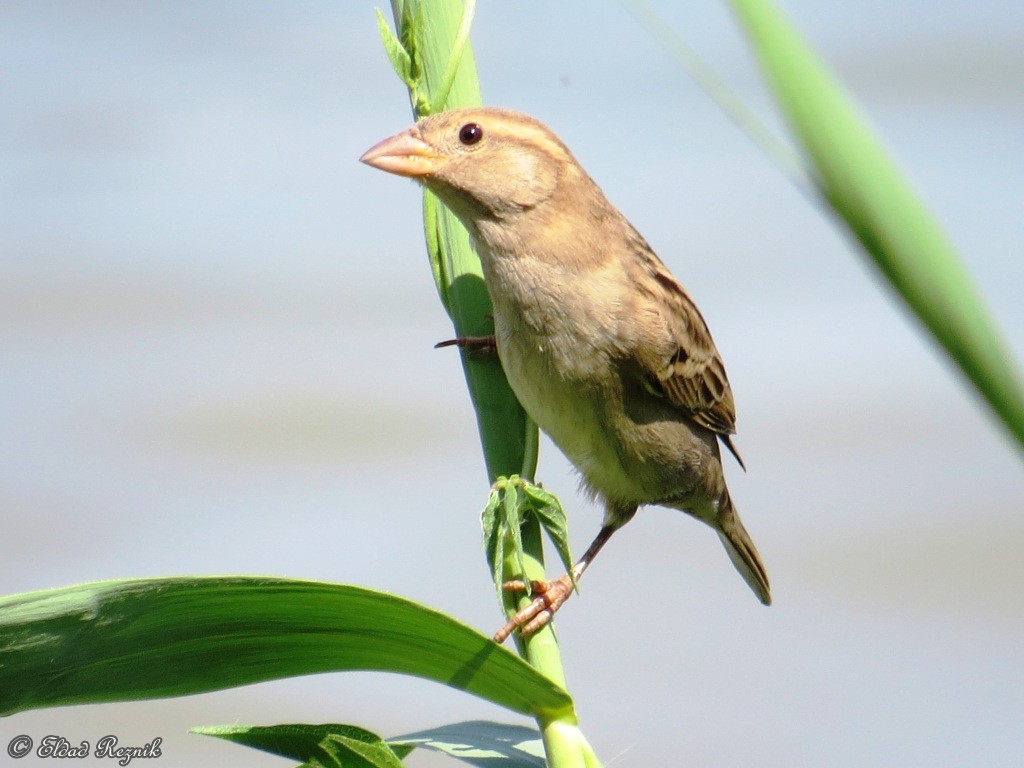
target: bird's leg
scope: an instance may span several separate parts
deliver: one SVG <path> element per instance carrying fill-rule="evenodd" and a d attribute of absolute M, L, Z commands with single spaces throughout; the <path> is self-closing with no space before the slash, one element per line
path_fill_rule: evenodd
<path fill-rule="evenodd" d="M 494 643 L 502 643 L 518 628 L 521 635 L 529 635 L 539 630 L 551 620 L 558 609 L 569 597 L 573 591 L 573 580 L 578 581 L 601 549 L 622 524 L 617 522 L 604 525 L 584 554 L 572 568 L 572 575 L 567 574 L 557 580 L 542 582 L 533 580 L 529 584 L 529 589 L 536 597 L 532 602 L 513 615 L 510 619 L 493 637 Z M 522 581 L 508 581 L 501 586 L 508 591 L 526 591 L 528 585 Z"/>
<path fill-rule="evenodd" d="M 460 337 L 439 342 L 433 346 L 436 349 L 451 346 L 456 346 L 467 349 L 472 354 L 493 354 L 497 351 L 495 335 L 486 335 L 484 336 L 468 336 Z"/>

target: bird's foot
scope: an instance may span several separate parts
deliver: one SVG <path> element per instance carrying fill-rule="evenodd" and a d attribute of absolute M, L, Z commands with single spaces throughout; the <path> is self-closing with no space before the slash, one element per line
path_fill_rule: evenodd
<path fill-rule="evenodd" d="M 497 351 L 495 335 L 486 335 L 484 336 L 466 336 L 442 341 L 434 345 L 435 348 L 440 348 L 454 346 L 467 349 L 472 354 L 493 354 Z"/>
<path fill-rule="evenodd" d="M 529 585 L 531 593 L 535 596 L 531 603 L 518 611 L 492 638 L 497 643 L 502 643 L 518 628 L 522 636 L 533 634 L 547 624 L 561 605 L 567 600 L 574 590 L 573 584 L 568 574 L 559 579 L 545 582 L 531 581 Z M 516 592 L 526 592 L 527 586 L 523 581 L 511 581 L 503 584 L 502 588 L 507 591 Z"/>

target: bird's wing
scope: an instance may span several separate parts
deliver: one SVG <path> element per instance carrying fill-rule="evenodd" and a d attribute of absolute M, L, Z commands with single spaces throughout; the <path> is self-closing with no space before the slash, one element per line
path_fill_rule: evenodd
<path fill-rule="evenodd" d="M 643 311 L 654 316 L 651 322 L 644 324 L 648 333 L 656 334 L 657 338 L 647 340 L 638 347 L 645 351 L 640 363 L 647 370 L 649 384 L 656 393 L 665 397 L 700 425 L 718 434 L 735 455 L 729 436 L 735 433 L 736 414 L 733 396 L 723 363 L 706 324 L 698 309 L 683 288 L 648 247 L 643 249 L 642 268 L 650 279 L 636 280 L 637 285 L 647 287 Z"/>

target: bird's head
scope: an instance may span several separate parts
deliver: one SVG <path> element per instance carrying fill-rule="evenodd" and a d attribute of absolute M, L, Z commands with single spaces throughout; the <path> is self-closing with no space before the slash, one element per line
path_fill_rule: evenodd
<path fill-rule="evenodd" d="M 385 171 L 417 180 L 433 192 L 468 226 L 486 220 L 509 220 L 540 205 L 554 196 L 563 175 L 580 168 L 565 146 L 541 123 L 524 114 L 491 108 L 453 110 L 424 118 L 409 129 L 375 145 L 360 158 L 362 162 Z"/>

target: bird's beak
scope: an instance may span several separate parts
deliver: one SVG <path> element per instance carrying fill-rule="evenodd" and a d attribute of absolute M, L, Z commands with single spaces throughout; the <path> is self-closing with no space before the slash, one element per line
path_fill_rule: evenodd
<path fill-rule="evenodd" d="M 361 162 L 387 172 L 406 177 L 421 177 L 431 174 L 434 170 L 436 161 L 440 159 L 440 155 L 428 144 L 416 136 L 409 130 L 383 140 L 364 153 L 360 158 Z"/>

